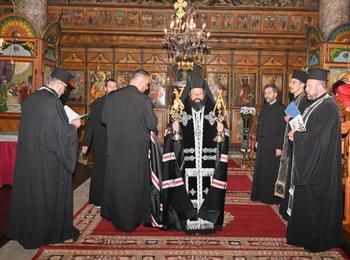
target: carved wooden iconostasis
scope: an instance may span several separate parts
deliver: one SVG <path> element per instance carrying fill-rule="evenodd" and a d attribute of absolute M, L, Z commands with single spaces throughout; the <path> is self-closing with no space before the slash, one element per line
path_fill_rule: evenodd
<path fill-rule="evenodd" d="M 18 129 L 21 107 L 21 103 L 25 100 L 27 96 L 41 86 L 44 78 L 51 73 L 52 68 L 57 62 L 57 45 L 60 39 L 61 27 L 59 23 L 53 23 L 49 24 L 43 34 L 40 35 L 35 25 L 26 17 L 9 13 L 1 16 L 0 29 L 0 34 L 2 41 L 0 61 L 0 131 L 16 132 Z"/>
<path fill-rule="evenodd" d="M 51 23 L 61 17 L 62 32 L 59 47 L 59 65 L 75 74 L 74 88 L 67 102 L 80 113 L 86 112 L 91 101 L 104 91 L 104 78 L 115 78 L 119 86 L 126 86 L 133 71 L 142 67 L 151 73 L 150 96 L 155 106 L 155 111 L 159 119 L 158 132 L 161 141 L 168 119 L 168 111 L 171 104 L 174 76 L 172 60 L 164 47 L 164 28 L 169 28 L 170 19 L 174 12 L 173 1 L 117 1 L 77 1 L 71 0 L 69 8 L 63 1 L 49 1 L 48 18 Z M 321 65 L 322 47 L 313 50 L 310 45 L 307 54 L 306 45 L 307 29 L 318 24 L 318 5 L 313 1 L 291 1 L 291 6 L 279 6 L 271 9 L 262 3 L 265 1 L 199 1 L 199 15 L 197 26 L 207 23 L 207 29 L 211 34 L 209 54 L 205 56 L 202 64 L 206 79 L 215 96 L 218 89 L 222 89 L 228 109 L 227 121 L 231 129 L 231 144 L 241 143 L 241 120 L 238 109 L 243 106 L 255 106 L 258 110 L 263 101 L 262 91 L 264 84 L 274 81 L 280 89 L 279 97 L 285 104 L 288 100 L 288 81 L 293 69 L 300 69 L 308 63 L 305 57 L 315 51 Z M 44 64 L 39 69 L 42 73 L 42 81 L 49 73 L 51 64 Z M 6 12 L 9 5 L 0 5 L 0 15 Z M 276 2 L 280 1 L 269 0 L 264 2 Z"/>

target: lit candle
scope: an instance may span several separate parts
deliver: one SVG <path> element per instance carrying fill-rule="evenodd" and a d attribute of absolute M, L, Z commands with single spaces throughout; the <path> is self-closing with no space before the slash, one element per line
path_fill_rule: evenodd
<path fill-rule="evenodd" d="M 207 38 L 211 37 L 210 36 L 210 32 L 207 33 Z"/>
<path fill-rule="evenodd" d="M 167 33 L 167 29 L 165 27 L 164 32 L 166 35 Z"/>
<path fill-rule="evenodd" d="M 202 28 L 204 30 L 206 26 L 206 23 L 203 23 Z"/>

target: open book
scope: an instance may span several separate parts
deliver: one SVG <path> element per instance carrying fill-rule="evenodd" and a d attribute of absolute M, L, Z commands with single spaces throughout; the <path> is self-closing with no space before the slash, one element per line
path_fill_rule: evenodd
<path fill-rule="evenodd" d="M 69 123 L 71 124 L 72 121 L 76 119 L 80 119 L 88 115 L 86 114 L 80 115 L 73 110 L 73 109 L 66 105 L 65 104 L 64 109 L 68 118 Z"/>
<path fill-rule="evenodd" d="M 298 115 L 291 120 L 290 119 L 289 124 L 290 126 L 292 131 L 297 130 L 295 131 L 304 132 L 306 131 L 306 128 L 301 114 Z"/>

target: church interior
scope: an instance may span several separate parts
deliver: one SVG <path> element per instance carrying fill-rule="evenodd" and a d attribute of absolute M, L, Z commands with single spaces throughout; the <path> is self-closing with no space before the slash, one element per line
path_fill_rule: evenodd
<path fill-rule="evenodd" d="M 229 259 L 312 259 L 346 259 L 350 257 L 350 111 L 345 104 L 339 102 L 342 121 L 342 158 L 344 205 L 343 225 L 345 242 L 343 247 L 322 253 L 315 258 L 310 254 L 286 245 L 284 238 L 286 222 L 279 218 L 274 207 L 248 202 L 254 159 L 254 146 L 258 112 L 264 102 L 263 89 L 266 84 L 273 83 L 278 87 L 278 99 L 286 106 L 291 99 L 288 86 L 293 70 L 305 70 L 309 68 L 321 68 L 329 71 L 328 87 L 329 93 L 333 93 L 332 85 L 341 79 L 350 85 L 350 0 L 329 1 L 323 0 L 200 0 L 196 1 L 166 0 L 1 0 L 0 5 L 0 224 L 0 259 L 122 259 Z M 26 250 L 6 238 L 7 221 L 17 137 L 21 115 L 21 103 L 32 93 L 43 85 L 55 66 L 63 68 L 74 75 L 63 101 L 79 114 L 89 113 L 89 107 L 92 102 L 106 93 L 105 79 L 114 78 L 119 88 L 127 85 L 134 70 L 142 68 L 150 73 L 149 95 L 158 119 L 158 141 L 163 144 L 163 135 L 171 117 L 170 111 L 174 100 L 173 90 L 183 81 L 195 65 L 200 67 L 214 97 L 221 93 L 225 107 L 225 118 L 230 130 L 229 154 L 230 158 L 229 170 L 235 174 L 227 208 L 234 210 L 224 218 L 233 225 L 219 236 L 179 236 L 171 232 L 164 235 L 150 230 L 139 230 L 135 236 L 116 232 L 98 218 L 98 210 L 87 206 L 88 179 L 91 173 L 92 154 L 86 158 L 80 155 L 74 177 L 74 223 L 83 230 L 81 238 L 71 245 L 44 246 L 38 250 Z M 183 3 L 195 6 L 192 11 L 195 15 L 188 33 L 189 43 L 179 50 L 176 45 L 180 44 L 174 29 L 174 16 Z M 247 126 L 241 116 L 242 107 L 254 107 L 257 112 Z M 241 152 L 244 139 L 248 140 L 249 149 Z M 84 119 L 78 134 L 81 142 L 84 131 Z M 236 219 L 241 224 L 234 224 Z M 254 227 L 250 229 L 241 225 Z"/>

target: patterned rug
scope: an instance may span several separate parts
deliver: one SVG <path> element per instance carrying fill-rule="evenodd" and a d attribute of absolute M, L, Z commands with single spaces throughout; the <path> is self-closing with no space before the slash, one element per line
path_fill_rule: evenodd
<path fill-rule="evenodd" d="M 251 177 L 251 171 L 245 169 L 241 170 L 231 169 L 228 178 L 228 189 L 225 208 L 225 225 L 223 230 L 214 234 L 189 236 L 177 231 L 162 231 L 157 229 L 140 226 L 133 233 L 126 233 L 116 230 L 111 223 L 101 218 L 99 209 L 87 204 L 77 213 L 74 219 L 74 224 L 82 234 L 76 242 L 69 244 L 46 245 L 40 248 L 34 259 L 161 259 L 262 259 L 346 259 L 340 250 L 333 250 L 317 254 L 305 253 L 302 248 L 293 247 L 286 244 L 285 237 L 286 227 L 284 223 L 275 212 L 271 206 L 250 201 Z"/>

